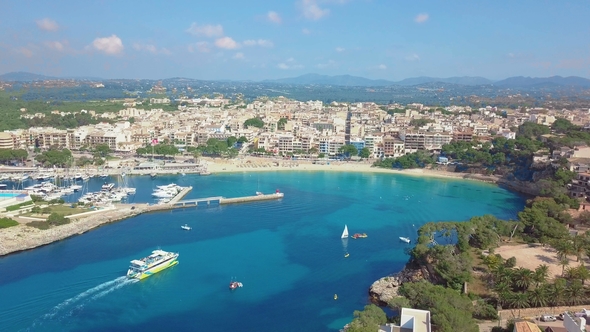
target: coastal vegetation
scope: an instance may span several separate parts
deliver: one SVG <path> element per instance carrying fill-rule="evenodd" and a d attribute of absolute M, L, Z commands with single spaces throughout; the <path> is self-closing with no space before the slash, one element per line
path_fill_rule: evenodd
<path fill-rule="evenodd" d="M 24 202 L 17 204 L 6 207 L 6 211 L 15 211 L 23 207 L 33 204 L 33 202 L 31 201 L 28 201 Z"/>
<path fill-rule="evenodd" d="M 348 326 L 347 329 L 348 332 L 374 332 L 378 330 L 379 326 L 387 322 L 387 318 L 385 313 L 380 308 L 373 304 L 368 304 L 370 305 L 366 305 L 362 311 L 355 311 L 353 314 L 355 318 L 353 320 Z"/>
<path fill-rule="evenodd" d="M 35 156 L 35 160 L 42 164 L 43 166 L 48 168 L 53 166 L 62 167 L 68 167 L 73 159 L 71 151 L 67 149 L 50 148 L 49 150 L 41 152 Z"/>
<path fill-rule="evenodd" d="M 585 284 L 590 278 L 590 272 L 582 262 L 582 258 L 590 256 L 590 234 L 570 234 L 566 225 L 587 223 L 588 214 L 573 219 L 567 212 L 569 206 L 550 197 L 537 197 L 528 201 L 526 207 L 519 213 L 517 221 L 505 221 L 489 215 L 473 218 L 465 222 L 449 222 L 427 223 L 419 229 L 416 245 L 409 251 L 410 257 L 408 268 L 421 270 L 426 280 L 415 282 L 404 282 L 398 291 L 403 298 L 396 298 L 387 304 L 394 310 L 404 306 L 431 311 L 433 324 L 438 331 L 477 331 L 476 319 L 494 320 L 498 318 L 496 308 L 519 309 L 534 307 L 589 304 L 586 295 L 590 293 L 590 288 Z M 510 242 L 553 247 L 559 260 L 552 264 L 560 264 L 562 274 L 554 278 L 548 274 L 548 265 L 541 265 L 533 270 L 516 266 L 515 257 L 504 258 L 494 252 L 495 248 Z M 567 257 L 575 255 L 580 263 L 572 267 Z M 470 292 L 468 285 L 478 285 Z M 463 293 L 467 287 L 469 293 Z"/>
<path fill-rule="evenodd" d="M 22 162 L 23 161 L 28 157 L 28 153 L 26 150 L 22 149 L 13 150 L 11 149 L 0 149 L 0 163 L 3 164 L 8 164 L 14 161 L 18 161 Z"/>
<path fill-rule="evenodd" d="M 2 228 L 6 228 L 18 225 L 18 222 L 10 218 L 4 217 L 2 218 L 0 218 L 0 229 Z"/>

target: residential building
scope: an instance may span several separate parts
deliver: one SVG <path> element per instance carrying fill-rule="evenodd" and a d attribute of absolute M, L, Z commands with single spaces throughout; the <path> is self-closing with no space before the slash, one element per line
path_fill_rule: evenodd
<path fill-rule="evenodd" d="M 413 309 L 409 308 L 402 308 L 400 315 L 400 322 L 399 326 L 394 324 L 388 324 L 381 326 L 378 331 L 381 332 L 431 332 L 431 318 L 430 311 L 426 310 Z"/>

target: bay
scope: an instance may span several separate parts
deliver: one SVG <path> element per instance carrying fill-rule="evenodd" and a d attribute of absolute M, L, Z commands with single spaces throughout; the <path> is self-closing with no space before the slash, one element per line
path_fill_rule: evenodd
<path fill-rule="evenodd" d="M 429 221 L 464 221 L 475 215 L 492 214 L 503 219 L 514 219 L 525 203 L 526 198 L 490 184 L 460 180 L 407 176 L 399 174 L 371 174 L 336 172 L 268 172 L 181 176 L 177 175 L 159 176 L 153 179 L 145 176 L 127 176 L 128 185 L 137 188 L 137 194 L 130 198 L 130 203 L 154 202 L 150 195 L 155 186 L 173 183 L 194 188 L 186 198 L 217 196 L 231 197 L 253 195 L 257 191 L 268 193 L 278 190 L 286 194 L 282 200 L 232 205 L 191 208 L 142 215 L 104 226 L 90 232 L 39 248 L 0 258 L 0 331 L 127 331 L 131 330 L 220 331 L 235 329 L 246 331 L 336 331 L 352 319 L 353 311 L 362 309 L 368 302 L 368 286 L 379 278 L 400 270 L 409 259 L 404 250 L 411 246 L 399 241 L 398 236 L 406 236 L 415 241 L 418 227 Z M 139 282 L 123 279 L 130 260 L 143 257 L 156 248 L 180 253 L 178 265 Z M 367 233 L 369 238 L 340 240 L 345 223 L 351 233 Z M 95 177 L 87 183 L 85 191 L 99 190 L 103 180 Z M 241 281 L 245 286 L 232 292 L 227 288 L 231 280 Z M 179 227 L 186 223 L 193 228 L 185 232 Z M 80 193 L 67 199 L 75 201 Z M 121 181 L 112 177 L 106 181 Z"/>

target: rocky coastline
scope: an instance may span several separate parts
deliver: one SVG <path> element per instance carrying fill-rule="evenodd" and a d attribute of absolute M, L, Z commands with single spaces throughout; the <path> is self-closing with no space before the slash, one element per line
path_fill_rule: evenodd
<path fill-rule="evenodd" d="M 403 283 L 410 282 L 414 282 L 425 279 L 422 269 L 412 269 L 405 267 L 399 272 L 379 279 L 372 284 L 369 290 L 370 302 L 379 306 L 386 306 L 393 299 L 397 297 L 402 297 L 399 293 L 399 288 Z"/>
<path fill-rule="evenodd" d="M 22 224 L 4 229 L 0 229 L 0 256 L 31 249 L 39 247 L 68 238 L 72 236 L 82 234 L 88 231 L 106 224 L 135 216 L 145 212 L 151 211 L 150 207 L 146 204 L 138 204 L 134 205 L 120 205 L 113 209 L 102 211 L 99 213 L 80 218 L 72 218 L 71 222 L 67 224 L 50 228 L 46 230 L 42 230 Z"/>

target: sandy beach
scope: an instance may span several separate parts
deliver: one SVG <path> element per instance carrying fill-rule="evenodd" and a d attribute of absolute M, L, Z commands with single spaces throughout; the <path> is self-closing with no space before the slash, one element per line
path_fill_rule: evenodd
<path fill-rule="evenodd" d="M 358 162 L 353 161 L 349 162 L 342 161 L 319 163 L 313 163 L 310 161 L 286 160 L 275 158 L 265 158 L 248 157 L 240 159 L 201 158 L 201 162 L 206 165 L 207 170 L 212 173 L 258 172 L 281 171 L 319 171 L 342 172 L 380 173 L 397 174 L 412 176 L 465 179 L 495 183 L 500 179 L 496 176 L 489 176 L 476 174 L 460 173 L 456 173 L 432 169 L 418 169 L 398 170 L 372 167 L 372 163 L 362 161 Z"/>

